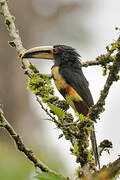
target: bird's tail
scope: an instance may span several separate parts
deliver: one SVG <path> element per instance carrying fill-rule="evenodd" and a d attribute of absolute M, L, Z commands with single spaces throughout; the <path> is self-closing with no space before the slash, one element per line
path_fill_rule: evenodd
<path fill-rule="evenodd" d="M 90 135 L 91 142 L 94 156 L 95 160 L 95 164 L 98 165 L 98 166 L 100 170 L 100 164 L 99 157 L 98 153 L 97 142 L 96 138 L 94 125 L 93 124 L 92 129 Z"/>

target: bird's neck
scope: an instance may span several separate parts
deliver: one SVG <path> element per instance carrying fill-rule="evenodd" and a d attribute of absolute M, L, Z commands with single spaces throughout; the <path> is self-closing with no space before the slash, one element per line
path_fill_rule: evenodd
<path fill-rule="evenodd" d="M 55 62 L 52 68 L 57 66 L 58 67 L 61 69 L 62 67 L 62 69 L 65 68 L 70 68 L 77 69 L 81 69 L 81 65 L 80 62 L 76 61 L 72 62 L 73 61 L 69 61 L 65 62 L 67 61 L 61 63 L 61 60 L 60 62 L 58 58 L 56 61 L 55 59 Z"/>

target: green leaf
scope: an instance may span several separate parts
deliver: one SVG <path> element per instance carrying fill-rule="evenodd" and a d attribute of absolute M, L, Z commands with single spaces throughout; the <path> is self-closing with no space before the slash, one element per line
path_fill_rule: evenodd
<path fill-rule="evenodd" d="M 46 118 L 48 119 L 43 119 L 46 120 L 54 122 L 54 120 L 52 119 Z"/>
<path fill-rule="evenodd" d="M 50 172 L 40 172 L 42 173 L 38 172 L 38 175 L 33 178 L 35 178 L 39 180 L 68 180 L 60 175 Z"/>
<path fill-rule="evenodd" d="M 57 115 L 59 119 L 63 119 L 65 115 L 63 110 L 58 107 L 55 106 L 49 103 L 48 104 L 48 105 L 53 112 Z"/>

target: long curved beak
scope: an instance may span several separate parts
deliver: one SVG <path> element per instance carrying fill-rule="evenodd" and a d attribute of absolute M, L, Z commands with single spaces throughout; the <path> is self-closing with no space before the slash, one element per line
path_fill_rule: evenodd
<path fill-rule="evenodd" d="M 49 59 L 53 60 L 54 59 L 53 54 L 53 46 L 42 46 L 38 47 L 32 48 L 26 51 L 21 55 L 20 59 L 22 60 L 24 58 L 34 58 L 45 59 Z"/>

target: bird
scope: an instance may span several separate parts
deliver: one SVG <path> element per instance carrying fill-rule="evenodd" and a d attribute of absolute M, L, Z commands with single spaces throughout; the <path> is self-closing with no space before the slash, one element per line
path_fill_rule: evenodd
<path fill-rule="evenodd" d="M 54 45 L 52 46 L 42 46 L 36 47 L 29 49 L 26 51 L 21 55 L 21 59 L 26 58 L 34 58 L 45 59 L 54 60 L 54 64 L 51 69 L 53 79 L 56 87 L 60 93 L 66 100 L 69 105 L 73 108 L 75 112 L 81 113 L 85 116 L 89 115 L 90 113 L 90 109 L 94 104 L 93 98 L 89 88 L 89 84 L 86 78 L 83 73 L 81 63 L 81 57 L 77 51 L 73 48 L 69 46 L 65 45 Z M 90 135 L 92 147 L 96 165 L 100 168 L 99 155 L 98 156 L 97 142 L 95 133 L 94 124 L 93 126 Z"/>

